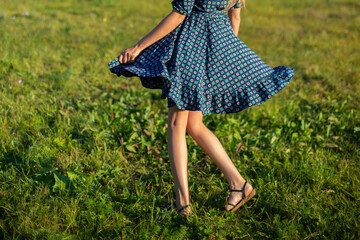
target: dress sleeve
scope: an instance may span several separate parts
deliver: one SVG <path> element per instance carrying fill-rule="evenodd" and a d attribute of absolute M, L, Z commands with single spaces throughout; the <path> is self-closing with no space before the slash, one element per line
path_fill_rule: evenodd
<path fill-rule="evenodd" d="M 173 9 L 175 9 L 179 11 L 179 12 L 187 15 L 191 15 L 190 14 L 193 8 L 195 0 L 172 0 L 171 4 L 172 4 Z"/>
<path fill-rule="evenodd" d="M 228 10 L 231 10 L 237 8 L 242 8 L 243 6 L 243 1 L 242 0 L 238 0 L 234 6 L 233 6 Z"/>

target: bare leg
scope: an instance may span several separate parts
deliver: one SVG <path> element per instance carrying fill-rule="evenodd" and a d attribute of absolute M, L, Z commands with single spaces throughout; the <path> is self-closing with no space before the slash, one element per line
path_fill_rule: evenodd
<path fill-rule="evenodd" d="M 188 187 L 187 164 L 187 148 L 185 135 L 186 133 L 186 127 L 188 119 L 188 115 L 189 111 L 185 110 L 181 110 L 176 107 L 178 106 L 174 106 L 169 108 L 168 119 L 168 148 L 170 160 L 171 169 L 174 181 L 176 196 L 176 201 L 178 209 L 183 206 L 190 204 Z M 188 207 L 179 213 L 186 215 L 191 214 L 191 209 Z"/>
<path fill-rule="evenodd" d="M 188 118 L 187 131 L 196 142 L 221 170 L 228 182 L 231 189 L 241 189 L 245 181 L 243 177 L 242 177 L 224 149 L 217 137 L 203 124 L 202 119 L 203 116 L 201 111 L 190 111 Z M 235 204 L 240 200 L 242 196 L 242 192 L 232 192 L 228 200 L 228 202 Z M 251 184 L 247 184 L 245 190 L 246 195 L 251 192 L 252 188 Z M 229 210 L 233 208 L 233 207 L 227 204 L 226 209 Z"/>

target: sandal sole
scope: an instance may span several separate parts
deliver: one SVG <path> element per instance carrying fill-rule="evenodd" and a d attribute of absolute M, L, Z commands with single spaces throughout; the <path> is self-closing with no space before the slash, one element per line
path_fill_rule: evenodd
<path fill-rule="evenodd" d="M 235 212 L 237 209 L 243 205 L 248 201 L 254 196 L 255 196 L 256 192 L 256 191 L 254 188 L 244 199 L 240 200 L 240 201 L 235 207 L 228 211 L 229 212 Z"/>

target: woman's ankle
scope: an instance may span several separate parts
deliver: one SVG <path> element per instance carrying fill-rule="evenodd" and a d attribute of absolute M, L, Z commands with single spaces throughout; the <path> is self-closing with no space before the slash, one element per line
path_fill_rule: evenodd
<path fill-rule="evenodd" d="M 241 189 L 245 183 L 246 181 L 245 179 L 241 177 L 242 178 L 238 178 L 240 179 L 233 181 L 235 180 L 232 180 L 228 181 L 228 182 L 230 189 Z"/>

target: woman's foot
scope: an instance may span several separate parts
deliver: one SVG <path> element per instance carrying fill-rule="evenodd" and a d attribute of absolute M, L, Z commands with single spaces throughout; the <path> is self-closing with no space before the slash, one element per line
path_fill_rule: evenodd
<path fill-rule="evenodd" d="M 174 204 L 175 210 L 180 214 L 186 216 L 192 215 L 190 204 L 188 204 L 181 206 L 177 206 L 177 202 L 175 200 Z"/>
<path fill-rule="evenodd" d="M 186 206 L 178 208 L 177 210 L 179 213 L 180 214 L 185 216 L 189 216 L 193 214 L 192 213 L 191 210 L 190 205 L 186 205 Z"/>
<path fill-rule="evenodd" d="M 227 203 L 225 207 L 226 211 L 235 211 L 246 202 L 252 198 L 255 194 L 256 193 L 252 186 L 247 182 L 245 181 L 242 185 L 238 186 L 235 186 L 232 190 L 231 189 L 227 198 Z M 245 195 L 243 195 L 244 193 L 245 191 Z"/>

